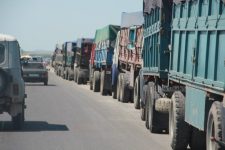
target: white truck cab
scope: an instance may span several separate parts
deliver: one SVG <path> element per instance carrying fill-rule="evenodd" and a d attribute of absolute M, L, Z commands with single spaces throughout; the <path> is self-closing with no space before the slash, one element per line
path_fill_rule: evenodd
<path fill-rule="evenodd" d="M 1 115 L 4 111 L 5 112 L 9 113 L 12 117 L 12 123 L 13 129 L 21 129 L 24 119 L 25 99 L 26 98 L 25 91 L 25 85 L 21 75 L 22 73 L 20 58 L 20 47 L 18 42 L 14 37 L 6 35 L 0 34 L 0 113 Z"/>

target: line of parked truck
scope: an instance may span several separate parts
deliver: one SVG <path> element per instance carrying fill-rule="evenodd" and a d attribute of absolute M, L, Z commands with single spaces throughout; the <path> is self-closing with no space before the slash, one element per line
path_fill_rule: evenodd
<path fill-rule="evenodd" d="M 145 123 L 147 129 L 154 133 L 169 132 L 171 140 L 171 147 L 175 150 L 181 150 L 189 147 L 195 150 L 220 150 L 225 149 L 225 103 L 224 99 L 225 89 L 225 42 L 222 40 L 225 39 L 225 0 L 143 0 L 143 12 L 122 13 L 121 25 L 108 25 L 103 28 L 96 31 L 94 39 L 84 38 L 77 39 L 77 41 L 67 42 L 63 44 L 57 44 L 54 54 L 55 61 L 54 68 L 57 75 L 69 80 L 73 80 L 78 84 L 87 84 L 88 79 L 90 82 L 90 90 L 96 92 L 100 91 L 101 95 L 112 95 L 113 98 L 124 103 L 133 102 L 135 109 L 140 109 L 141 114 L 141 118 Z"/>

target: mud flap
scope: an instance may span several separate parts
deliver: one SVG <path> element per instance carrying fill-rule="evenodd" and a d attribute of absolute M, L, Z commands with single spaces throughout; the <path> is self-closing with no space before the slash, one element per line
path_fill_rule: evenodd
<path fill-rule="evenodd" d="M 10 107 L 10 111 L 9 114 L 14 117 L 18 115 L 17 114 L 22 112 L 22 105 L 19 103 L 12 103 Z"/>

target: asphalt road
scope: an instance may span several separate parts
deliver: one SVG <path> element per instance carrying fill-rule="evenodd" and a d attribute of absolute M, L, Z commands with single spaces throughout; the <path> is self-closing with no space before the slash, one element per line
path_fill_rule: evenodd
<path fill-rule="evenodd" d="M 27 109 L 25 111 L 25 123 L 21 131 L 13 131 L 11 127 L 11 117 L 7 114 L 0 115 L 0 150 L 170 150 L 170 140 L 168 134 L 151 134 L 145 127 L 145 123 L 140 118 L 140 111 L 134 109 L 133 103 L 124 104 L 112 99 L 111 96 L 101 96 L 100 93 L 95 93 L 89 90 L 89 85 L 81 85 L 79 86 L 72 81 L 65 80 L 57 76 L 51 71 L 49 73 L 49 85 L 45 86 L 41 83 L 26 83 L 26 92 L 28 96 L 26 100 Z"/>

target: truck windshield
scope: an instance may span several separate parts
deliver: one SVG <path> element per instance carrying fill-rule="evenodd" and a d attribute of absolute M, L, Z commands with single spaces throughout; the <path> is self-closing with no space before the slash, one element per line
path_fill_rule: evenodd
<path fill-rule="evenodd" d="M 2 45 L 0 45 L 0 63 L 3 63 L 5 60 L 5 47 Z"/>
<path fill-rule="evenodd" d="M 28 64 L 23 66 L 24 69 L 44 69 L 44 67 L 43 63 L 28 63 Z"/>

